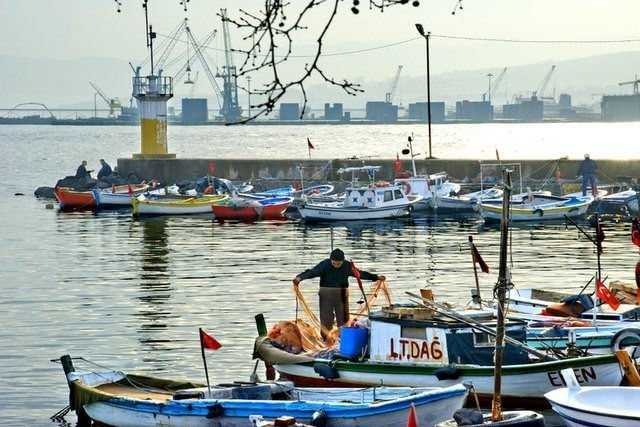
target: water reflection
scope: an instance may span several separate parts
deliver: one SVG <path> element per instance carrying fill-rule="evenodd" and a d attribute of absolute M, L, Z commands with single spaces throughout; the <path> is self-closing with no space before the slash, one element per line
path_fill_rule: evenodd
<path fill-rule="evenodd" d="M 133 223 L 134 233 L 136 228 L 142 231 L 142 244 L 140 250 L 140 266 L 139 283 L 140 293 L 137 298 L 139 302 L 136 315 L 140 320 L 137 331 L 139 336 L 139 340 L 142 345 L 142 350 L 151 352 L 166 351 L 172 341 L 166 331 L 171 318 L 173 317 L 171 301 L 173 290 L 169 268 L 169 239 L 167 231 L 167 220 L 163 218 L 154 218 Z"/>

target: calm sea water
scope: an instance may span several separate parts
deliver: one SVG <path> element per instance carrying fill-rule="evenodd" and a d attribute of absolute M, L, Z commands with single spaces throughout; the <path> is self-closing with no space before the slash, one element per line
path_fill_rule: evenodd
<path fill-rule="evenodd" d="M 61 176 L 72 173 L 82 158 L 95 165 L 100 157 L 112 160 L 138 150 L 137 128 L 0 126 L 0 347 L 0 425 L 53 425 L 47 418 L 67 404 L 67 388 L 61 367 L 49 361 L 67 352 L 116 369 L 203 380 L 197 332 L 198 327 L 208 328 L 223 344 L 223 349 L 209 354 L 210 370 L 216 382 L 247 378 L 252 369 L 251 352 L 255 330 L 253 315 L 261 312 L 271 321 L 294 317 L 294 302 L 289 281 L 298 273 L 328 255 L 331 229 L 294 222 L 268 222 L 256 224 L 216 224 L 209 217 L 168 218 L 133 221 L 129 212 L 87 213 L 59 213 L 31 196 L 34 187 L 53 184 Z M 335 226 L 334 241 L 363 268 L 386 275 L 396 299 L 403 299 L 403 292 L 430 285 L 438 298 L 465 303 L 473 283 L 472 268 L 465 242 L 471 233 L 492 268 L 497 264 L 498 231 L 483 228 L 477 220 L 426 217 L 409 220 Z M 305 136 L 310 135 L 318 148 L 318 157 L 339 157 L 362 153 L 392 157 L 410 130 L 408 126 L 253 126 L 249 127 L 173 127 L 170 132 L 170 148 L 180 156 L 261 157 L 295 157 L 305 155 Z M 495 125 L 436 126 L 438 157 L 490 157 L 497 146 L 505 157 L 551 158 L 566 155 L 576 157 L 589 150 L 597 158 L 632 158 L 640 123 L 623 124 Z M 515 228 L 513 235 L 514 282 L 519 286 L 577 290 L 593 275 L 595 257 L 591 246 L 573 230 L 558 226 Z M 628 224 L 608 224 L 604 268 L 611 279 L 632 281 L 638 255 L 629 242 Z M 481 277 L 482 289 L 489 294 L 496 278 L 494 270 Z M 303 290 L 315 307 L 317 282 L 304 282 Z M 424 128 L 415 128 L 416 135 L 424 135 Z"/>

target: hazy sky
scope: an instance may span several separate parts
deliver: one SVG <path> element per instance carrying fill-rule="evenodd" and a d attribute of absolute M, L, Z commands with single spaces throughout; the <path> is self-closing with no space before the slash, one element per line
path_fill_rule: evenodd
<path fill-rule="evenodd" d="M 352 1 L 345 0 L 341 5 L 342 11 L 330 35 L 327 51 L 340 51 L 374 46 L 406 39 L 416 35 L 413 23 L 420 21 L 434 33 L 505 38 L 568 39 L 603 39 L 640 38 L 637 19 L 640 14 L 640 3 L 636 0 L 464 0 L 464 10 L 451 16 L 454 0 L 423 0 L 420 7 L 405 6 L 389 9 L 382 13 L 367 8 L 367 0 L 362 0 L 361 14 L 355 16 L 349 10 Z M 67 59 L 86 57 L 112 57 L 130 60 L 144 57 L 144 35 L 141 0 L 123 0 L 123 13 L 116 13 L 115 2 L 110 0 L 0 0 L 0 54 Z M 614 51 L 639 49 L 640 43 L 575 46 L 495 44 L 434 39 L 434 71 L 548 61 Z M 195 32 L 203 35 L 220 22 L 215 14 L 220 7 L 227 7 L 232 15 L 241 7 L 253 11 L 263 3 L 259 0 L 190 0 L 188 14 Z M 410 61 L 421 53 L 422 45 L 417 41 L 400 47 L 342 58 L 338 61 L 327 60 L 328 65 L 341 65 L 341 71 L 357 74 L 372 70 L 361 66 L 369 61 L 385 59 L 395 64 Z M 177 0 L 151 0 L 152 22 L 159 33 L 169 33 L 185 15 Z M 319 9 L 308 21 L 312 29 L 325 19 L 325 11 Z M 299 54 L 308 52 L 307 38 L 302 38 Z"/>
<path fill-rule="evenodd" d="M 340 5 L 341 11 L 326 40 L 325 52 L 334 53 L 375 47 L 417 37 L 413 23 L 420 22 L 435 34 L 496 38 L 560 40 L 587 40 L 640 39 L 640 29 L 636 21 L 640 13 L 640 0 L 464 0 L 464 9 L 451 16 L 455 0 L 422 0 L 420 7 L 398 6 L 383 11 L 369 10 L 367 0 L 363 0 L 359 16 L 349 12 L 353 1 L 345 0 Z M 0 0 L 0 55 L 69 60 L 88 58 L 114 58 L 137 63 L 146 57 L 142 0 L 123 0 L 123 13 L 117 13 L 114 0 Z M 605 44 L 523 44 L 495 43 L 434 38 L 432 42 L 432 72 L 436 74 L 450 71 L 489 68 L 499 71 L 504 66 L 549 62 L 621 51 L 640 51 L 640 42 Z M 360 82 L 389 82 L 399 65 L 404 65 L 403 76 L 423 76 L 425 64 L 423 40 L 414 40 L 402 45 L 355 54 L 327 56 L 320 61 L 323 69 L 338 79 L 345 78 Z M 159 35 L 159 42 L 177 26 L 185 16 L 189 17 L 193 32 L 200 37 L 220 26 L 220 20 L 215 14 L 225 6 L 231 16 L 237 15 L 239 7 L 253 12 L 261 7 L 263 0 L 191 0 L 186 16 L 177 0 L 151 0 L 151 21 Z M 294 54 L 301 56 L 313 54 L 313 42 L 320 26 L 326 21 L 327 7 L 319 7 L 305 21 L 311 30 L 295 39 Z M 115 85 L 104 75 L 81 76 L 79 84 L 91 96 L 85 80 L 93 79 L 105 85 L 108 92 L 127 93 L 130 82 L 127 69 Z M 222 55 L 216 49 L 223 47 L 220 34 L 212 43 L 208 55 L 214 67 L 222 63 Z M 292 58 L 285 72 L 300 72 L 308 58 Z M 558 70 L 558 88 L 570 83 L 574 76 L 564 75 Z M 603 76 L 602 84 L 613 84 L 626 76 Z M 241 46 L 241 34 L 231 31 L 235 47 Z M 628 78 L 640 71 L 629 67 Z M 206 88 L 206 80 L 203 76 L 197 85 Z M 64 76 L 55 75 L 49 79 L 62 81 Z M 81 72 L 77 69 L 75 74 L 68 72 L 67 80 Z M 15 98 L 20 101 L 27 96 L 17 93 Z M 297 7 L 305 0 L 291 0 Z"/>

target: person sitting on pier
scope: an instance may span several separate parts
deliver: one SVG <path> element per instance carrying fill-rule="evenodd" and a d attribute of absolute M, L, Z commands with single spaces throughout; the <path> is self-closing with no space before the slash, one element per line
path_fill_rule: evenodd
<path fill-rule="evenodd" d="M 108 177 L 113 173 L 112 169 L 110 166 L 104 159 L 100 159 L 101 168 L 99 171 L 97 176 L 98 180 Z"/>
<path fill-rule="evenodd" d="M 87 164 L 87 160 L 83 160 L 80 166 L 78 166 L 75 176 L 75 177 L 79 179 L 83 179 L 87 181 L 91 179 L 91 175 L 92 170 L 87 170 L 86 168 Z"/>
<path fill-rule="evenodd" d="M 582 195 L 585 196 L 587 195 L 587 189 L 590 184 L 592 192 L 594 197 L 597 196 L 597 183 L 596 176 L 598 168 L 596 162 L 591 159 L 589 154 L 584 154 L 584 160 L 581 162 L 578 173 L 578 176 L 582 176 Z"/>
<path fill-rule="evenodd" d="M 336 321 L 339 328 L 349 320 L 348 281 L 349 276 L 355 277 L 356 269 L 355 271 L 351 262 L 345 260 L 345 256 L 343 251 L 339 249 L 335 249 L 330 253 L 330 258 L 322 261 L 314 267 L 303 272 L 296 276 L 293 280 L 294 286 L 298 286 L 301 281 L 316 277 L 320 277 L 319 299 L 320 311 L 320 321 L 323 329 L 322 334 L 324 338 L 324 331 L 332 329 Z M 384 276 L 371 273 L 360 269 L 359 274 L 362 279 L 371 281 L 382 280 L 386 280 Z"/>

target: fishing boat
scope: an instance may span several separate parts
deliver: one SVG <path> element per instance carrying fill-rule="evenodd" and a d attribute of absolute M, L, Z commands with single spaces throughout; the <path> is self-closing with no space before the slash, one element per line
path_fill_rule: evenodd
<path fill-rule="evenodd" d="M 79 191 L 66 187 L 56 187 L 54 190 L 54 194 L 60 206 L 60 209 L 90 209 L 95 208 L 96 202 L 92 191 Z"/>
<path fill-rule="evenodd" d="M 339 387 L 370 386 L 382 383 L 389 386 L 435 387 L 470 382 L 481 399 L 487 399 L 492 395 L 494 374 L 493 359 L 493 340 L 489 333 L 476 330 L 469 325 L 413 305 L 395 305 L 369 314 L 370 326 L 366 343 L 368 351 L 364 358 L 353 360 L 327 357 L 325 351 L 317 356 L 313 353 L 293 354 L 282 349 L 275 338 L 259 337 L 256 346 L 259 357 L 276 368 L 281 378 L 290 380 L 299 386 Z M 535 360 L 519 347 L 509 343 L 505 346 L 502 373 L 502 394 L 506 402 L 517 404 L 524 401 L 542 403 L 544 393 L 563 385 L 558 371 L 565 368 L 573 368 L 583 383 L 590 385 L 618 385 L 622 378 L 617 360 L 613 354 L 560 359 Z M 508 337 L 521 342 L 526 342 L 526 323 L 517 321 L 508 321 L 505 328 Z M 496 325 L 492 314 L 469 312 L 470 316 L 489 330 Z"/>
<path fill-rule="evenodd" d="M 636 214 L 640 211 L 637 192 L 632 189 L 626 190 L 603 196 L 597 202 L 597 212 L 605 212 L 613 210 L 618 210 L 621 208 L 626 208 L 630 212 Z"/>
<path fill-rule="evenodd" d="M 513 201 L 511 207 L 511 221 L 537 221 L 560 220 L 564 219 L 565 217 L 574 218 L 580 217 L 585 215 L 594 199 L 592 196 L 580 197 L 563 197 L 548 195 L 531 194 L 530 197 L 525 198 L 519 202 Z M 495 222 L 499 221 L 501 217 L 502 207 L 499 203 L 492 201 L 484 201 L 480 203 L 480 213 L 484 220 L 488 222 Z"/>
<path fill-rule="evenodd" d="M 561 374 L 565 383 L 566 387 L 556 389 L 544 394 L 552 408 L 563 420 L 567 426 L 572 427 L 637 427 L 640 423 L 640 408 L 637 404 L 640 400 L 640 387 L 606 387 L 582 386 L 572 370 L 563 370 Z"/>
<path fill-rule="evenodd" d="M 263 219 L 283 219 L 286 211 L 293 201 L 292 197 L 277 197 L 254 200 L 236 197 L 224 200 L 213 204 L 211 208 L 216 219 L 221 220 L 230 220 L 253 221 Z"/>
<path fill-rule="evenodd" d="M 408 148 L 402 149 L 402 155 L 410 155 L 412 166 L 412 172 L 408 171 L 400 172 L 397 168 L 396 177 L 394 180 L 394 184 L 402 187 L 405 194 L 409 196 L 420 196 L 422 199 L 414 205 L 415 210 L 422 210 L 437 208 L 437 200 L 442 197 L 448 197 L 460 191 L 460 185 L 449 181 L 448 175 L 444 172 L 427 175 L 418 175 L 415 162 L 415 158 L 421 154 L 414 153 L 412 144 L 413 140 L 412 135 L 408 139 Z M 400 160 L 398 159 L 398 164 L 400 167 Z"/>
<path fill-rule="evenodd" d="M 132 199 L 133 217 L 143 216 L 162 215 L 179 215 L 202 214 L 210 214 L 212 211 L 212 206 L 229 198 L 229 195 L 204 195 L 199 197 L 179 198 L 147 198 L 143 195 Z"/>
<path fill-rule="evenodd" d="M 298 207 L 301 217 L 306 221 L 335 221 L 368 220 L 395 218 L 409 216 L 414 209 L 414 205 L 422 200 L 422 196 L 407 196 L 400 187 L 385 181 L 375 181 L 375 173 L 380 170 L 380 166 L 364 166 L 340 169 L 337 173 L 352 173 L 352 183 L 346 190 L 344 200 L 333 202 L 304 202 Z M 366 172 L 370 180 L 369 185 L 359 185 L 357 175 L 362 172 Z"/>
<path fill-rule="evenodd" d="M 289 382 L 247 383 L 233 383 L 210 387 L 185 381 L 169 380 L 130 374 L 120 371 L 76 372 L 70 357 L 64 355 L 61 359 L 70 389 L 70 406 L 82 418 L 87 418 L 101 424 L 122 427 L 142 427 L 151 426 L 178 427 L 187 426 L 252 427 L 250 417 L 257 416 L 272 418 L 283 416 L 293 417 L 300 422 L 315 425 L 347 427 L 356 426 L 382 427 L 405 424 L 410 407 L 414 405 L 420 425 L 433 425 L 447 418 L 464 404 L 469 391 L 462 385 L 426 389 L 414 388 L 374 387 L 366 389 L 314 389 L 296 388 Z"/>
<path fill-rule="evenodd" d="M 149 184 L 136 184 L 134 185 L 130 185 L 112 186 L 111 188 L 101 189 L 93 189 L 92 191 L 97 207 L 122 206 L 131 206 L 131 200 L 139 195 L 149 191 Z M 159 194 L 156 189 L 155 193 Z"/>
<path fill-rule="evenodd" d="M 251 196 L 266 198 L 279 197 L 289 197 L 298 198 L 318 196 L 325 196 L 331 194 L 334 190 L 335 186 L 328 184 L 319 185 L 303 188 L 298 190 L 291 186 L 282 187 L 249 194 Z M 244 191 L 243 194 L 247 194 Z"/>
<path fill-rule="evenodd" d="M 446 195 L 438 196 L 434 202 L 437 210 L 447 212 L 471 212 L 477 210 L 479 203 L 485 200 L 499 198 L 502 194 L 502 190 L 495 188 L 489 188 L 482 190 L 460 195 Z"/>

